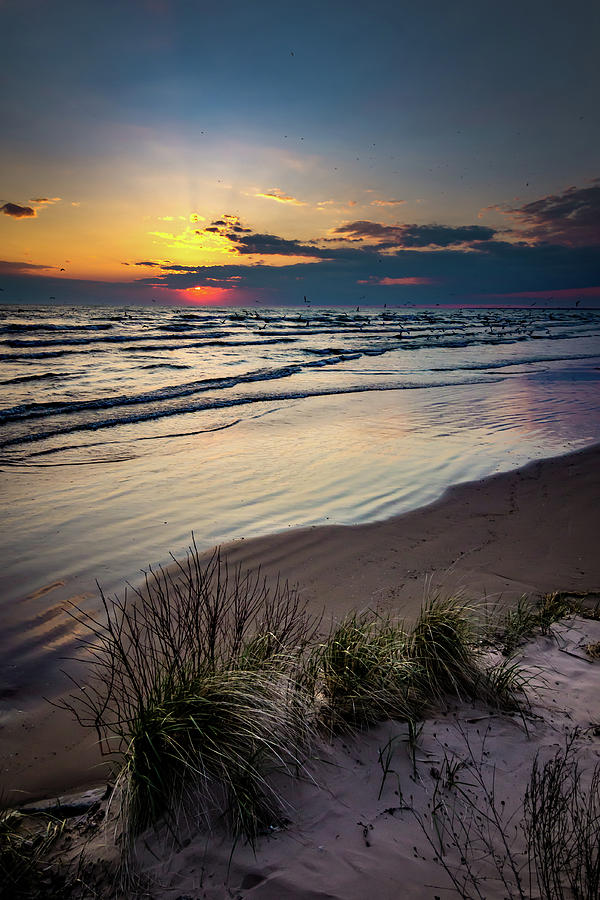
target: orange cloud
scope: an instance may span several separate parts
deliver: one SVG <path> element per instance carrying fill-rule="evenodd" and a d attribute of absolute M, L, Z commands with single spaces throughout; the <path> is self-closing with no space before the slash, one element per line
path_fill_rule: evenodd
<path fill-rule="evenodd" d="M 279 189 L 271 189 L 270 191 L 262 192 L 257 192 L 253 195 L 259 198 L 272 200 L 278 202 L 298 206 L 306 206 L 307 203 L 285 193 Z"/>
<path fill-rule="evenodd" d="M 40 198 L 35 198 L 29 201 L 36 204 L 45 205 L 51 205 L 55 203 L 60 202 L 61 198 L 57 197 L 51 198 L 47 198 L 44 197 Z"/>
<path fill-rule="evenodd" d="M 407 201 L 396 199 L 384 199 L 382 200 L 373 200 L 370 205 L 376 206 L 378 207 L 395 206 L 404 204 Z"/>
<path fill-rule="evenodd" d="M 360 280 L 356 283 L 360 284 L 390 286 L 409 286 L 428 285 L 437 284 L 436 280 L 426 277 L 403 277 L 397 278 L 372 276 L 364 280 Z"/>

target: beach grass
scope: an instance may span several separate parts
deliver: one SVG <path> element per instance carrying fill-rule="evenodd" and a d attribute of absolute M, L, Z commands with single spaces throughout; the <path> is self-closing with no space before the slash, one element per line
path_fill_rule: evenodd
<path fill-rule="evenodd" d="M 485 625 L 482 607 L 459 596 L 436 595 L 426 599 L 411 627 L 397 617 L 368 610 L 348 615 L 323 636 L 320 621 L 310 616 L 297 591 L 279 582 L 271 589 L 259 573 L 230 568 L 217 551 L 204 562 L 193 544 L 185 560 L 165 569 L 149 570 L 143 588 L 110 599 L 101 593 L 104 618 L 95 617 L 74 606 L 72 613 L 87 634 L 81 643 L 87 665 L 84 679 L 65 704 L 84 726 L 95 727 L 103 752 L 113 758 L 116 768 L 113 800 L 127 844 L 148 827 L 165 820 L 174 835 L 190 820 L 207 828 L 225 824 L 233 835 L 254 842 L 262 831 L 284 821 L 286 810 L 281 791 L 281 774 L 294 777 L 303 771 L 312 747 L 324 736 L 365 728 L 389 718 L 407 722 L 416 734 L 419 721 L 449 697 L 481 701 L 497 709 L 526 714 L 529 677 L 511 655 L 504 659 L 490 658 L 489 645 L 512 653 L 520 641 L 567 607 L 552 600 L 536 607 L 524 599 L 498 621 Z"/>
<path fill-rule="evenodd" d="M 42 826 L 33 830 L 25 826 L 25 817 L 15 810 L 7 810 L 0 813 L 0 896 L 17 900 L 35 897 L 61 896 L 61 889 L 65 887 L 65 879 L 55 864 L 47 859 L 56 842 L 63 832 L 64 825 L 62 821 L 47 817 Z"/>
<path fill-rule="evenodd" d="M 86 680 L 65 704 L 83 725 L 95 727 L 103 752 L 117 760 L 116 792 L 124 831 L 129 840 L 164 816 L 174 830 L 192 805 L 196 808 L 195 817 L 208 821 L 221 814 L 233 832 L 254 840 L 261 827 L 278 822 L 282 814 L 278 793 L 270 782 L 272 773 L 298 771 L 312 736 L 312 717 L 298 673 L 304 646 L 311 640 L 318 622 L 309 616 L 296 591 L 281 583 L 271 590 L 259 574 L 230 569 L 217 552 L 201 566 L 197 549 L 192 545 L 185 561 L 169 569 L 148 572 L 143 590 L 111 600 L 101 594 L 105 619 L 93 617 L 76 607 L 71 612 L 89 635 L 83 642 L 88 670 Z"/>
<path fill-rule="evenodd" d="M 333 628 L 325 640 L 312 648 L 305 667 L 305 679 L 314 701 L 318 721 L 332 732 L 348 729 L 363 728 L 387 718 L 409 720 L 419 715 L 423 709 L 422 682 L 420 663 L 409 654 L 409 638 L 402 625 L 389 617 L 382 617 L 370 611 L 359 614 L 353 612 Z"/>
<path fill-rule="evenodd" d="M 564 745 L 545 761 L 535 757 L 523 795 L 508 804 L 501 798 L 495 765 L 486 760 L 485 739 L 478 755 L 464 732 L 465 756 L 458 760 L 445 758 L 446 769 L 460 767 L 461 777 L 450 782 L 447 778 L 438 782 L 426 814 L 413 810 L 416 819 L 434 854 L 434 858 L 445 870 L 459 897 L 485 899 L 495 883 L 494 893 L 515 900 L 529 900 L 533 897 L 542 897 L 546 900 L 596 900 L 600 894 L 600 845 L 598 841 L 600 822 L 600 763 L 585 771 L 580 765 L 574 750 L 579 733 L 576 728 L 566 736 Z"/>
<path fill-rule="evenodd" d="M 526 595 L 521 596 L 516 604 L 499 615 L 493 615 L 487 629 L 488 633 L 487 639 L 491 645 L 499 648 L 505 656 L 510 656 L 539 629 L 542 634 L 548 634 L 550 627 L 555 623 L 569 616 L 576 615 L 591 619 L 600 619 L 600 601 L 597 592 L 554 591 L 543 594 L 537 601 L 533 601 Z"/>
<path fill-rule="evenodd" d="M 448 694 L 460 697 L 472 697 L 479 682 L 479 661 L 481 646 L 481 639 L 477 607 L 459 596 L 435 595 L 425 601 L 410 633 L 408 650 L 410 657 L 420 665 L 427 697 L 431 700 L 439 699 Z"/>

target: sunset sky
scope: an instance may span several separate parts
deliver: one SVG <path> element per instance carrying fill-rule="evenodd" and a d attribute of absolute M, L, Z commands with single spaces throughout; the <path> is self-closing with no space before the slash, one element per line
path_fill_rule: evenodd
<path fill-rule="evenodd" d="M 2 63 L 0 177 L 0 297 L 3 302 L 52 302 L 298 304 L 306 294 L 314 304 L 543 303 L 600 306 L 600 5 L 596 2 L 429 2 L 322 0 L 297 4 L 269 1 L 214 3 L 179 0 L 55 0 L 0 0 Z"/>

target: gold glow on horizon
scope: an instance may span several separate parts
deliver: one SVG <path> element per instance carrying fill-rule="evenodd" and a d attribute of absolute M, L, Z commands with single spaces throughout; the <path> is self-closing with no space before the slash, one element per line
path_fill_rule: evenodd
<path fill-rule="evenodd" d="M 231 289 L 218 286 L 208 286 L 204 285 L 183 289 L 175 289 L 169 292 L 176 296 L 181 303 L 185 305 L 208 306 L 215 306 L 226 305 L 231 302 L 239 299 L 239 292 L 234 285 Z"/>

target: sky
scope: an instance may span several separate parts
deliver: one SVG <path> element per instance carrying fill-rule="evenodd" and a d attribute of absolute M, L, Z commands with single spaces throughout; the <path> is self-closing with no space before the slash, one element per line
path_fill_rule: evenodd
<path fill-rule="evenodd" d="M 293 4 L 271 0 L 221 3 L 185 0 L 0 0 L 0 30 L 3 35 L 0 101 L 0 301 L 14 303 L 302 304 L 379 305 L 600 305 L 600 5 L 595 0 L 553 4 L 531 0 L 430 2 L 323 0 Z"/>

